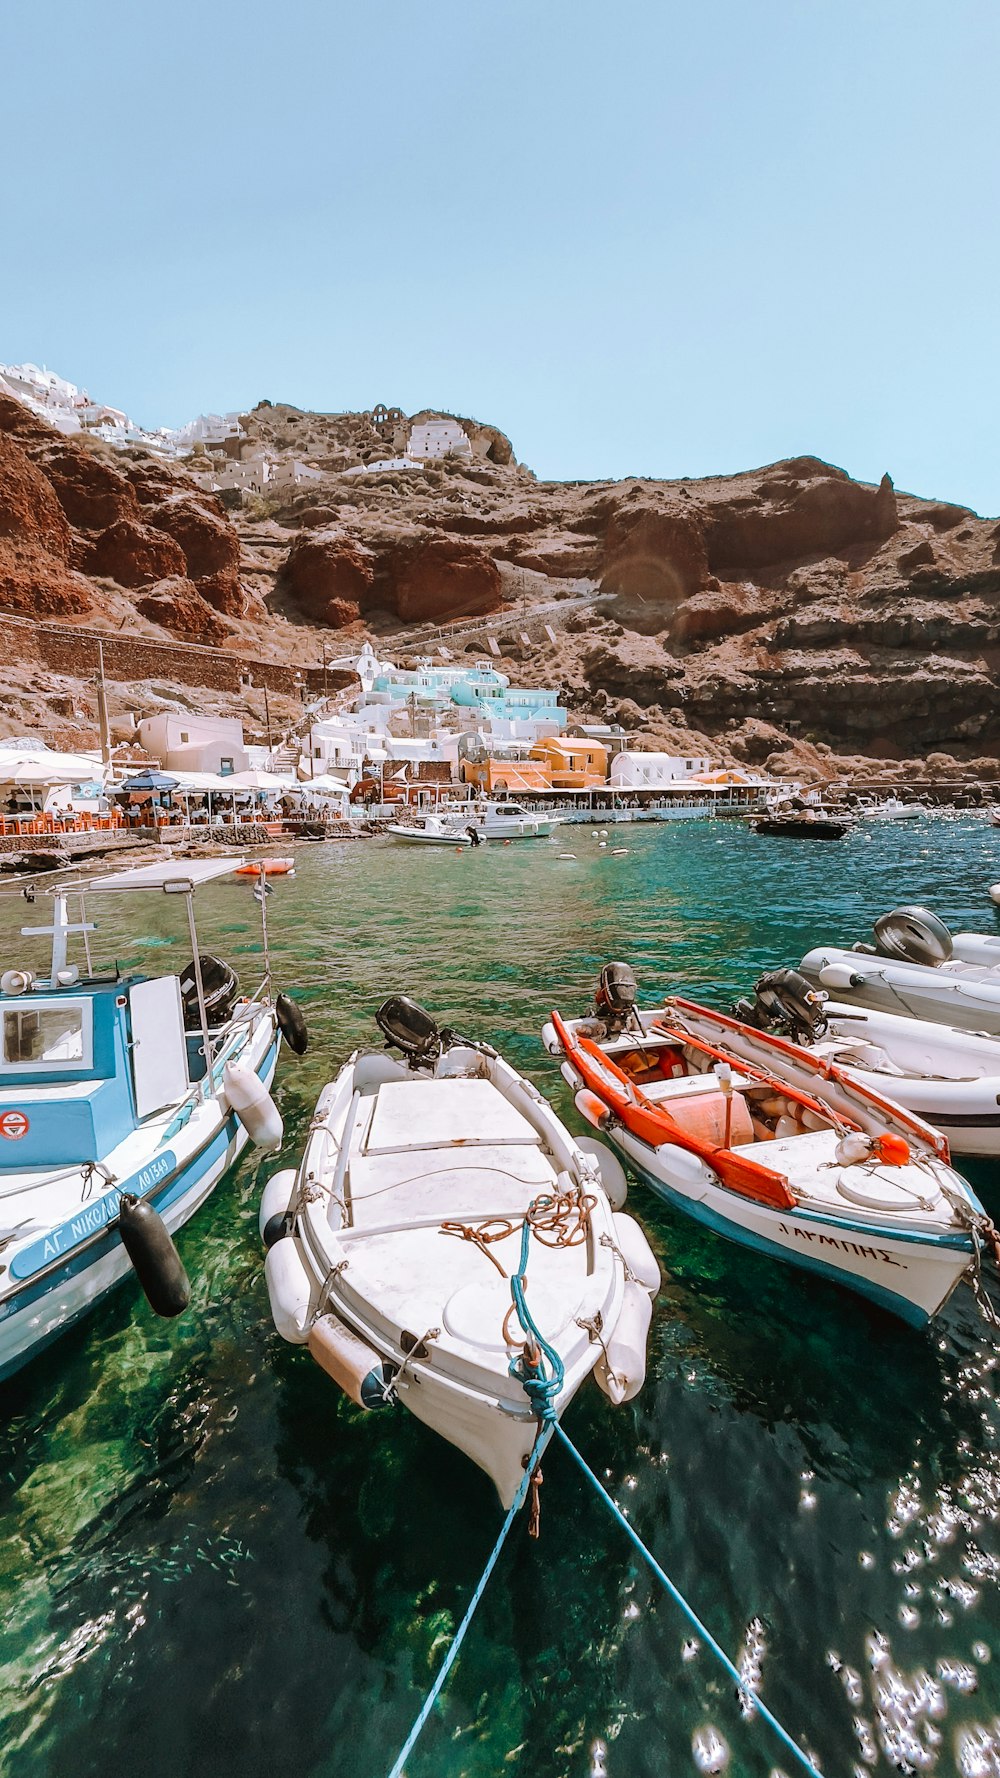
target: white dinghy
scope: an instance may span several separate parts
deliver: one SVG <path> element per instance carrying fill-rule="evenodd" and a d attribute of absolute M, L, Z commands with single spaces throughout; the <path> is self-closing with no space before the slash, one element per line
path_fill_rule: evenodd
<path fill-rule="evenodd" d="M 950 1167 L 947 1141 L 916 1117 L 800 1047 L 677 997 L 641 1014 L 635 1005 L 636 981 L 627 965 L 610 964 L 603 969 L 594 1015 L 566 1021 L 554 1012 L 542 1038 L 577 1094 L 577 1107 L 646 1183 L 695 1219 L 736 1241 L 847 1285 L 917 1326 L 934 1316 L 965 1277 L 977 1287 L 980 1245 L 1000 1239 L 968 1184 Z"/>
<path fill-rule="evenodd" d="M 403 995 L 380 1006 L 376 1022 L 401 1059 L 382 1051 L 357 1051 L 321 1093 L 301 1166 L 269 1180 L 260 1208 L 267 1283 L 275 1327 L 286 1340 L 303 1345 L 355 1402 L 366 1409 L 399 1402 L 489 1473 L 506 1508 L 517 1494 L 541 1427 L 530 1395 L 534 1358 L 514 1306 L 511 1280 L 521 1279 L 531 1316 L 563 1372 L 553 1406 L 558 1417 L 591 1371 L 613 1402 L 630 1400 L 642 1386 L 652 1297 L 660 1285 L 657 1264 L 638 1225 L 617 1211 L 626 1193 L 621 1168 L 602 1144 L 574 1142 L 543 1097 L 490 1048 L 443 1030 Z"/>
<path fill-rule="evenodd" d="M 851 950 L 821 944 L 808 952 L 798 967 L 810 982 L 836 992 L 840 1000 L 915 1019 L 936 1021 L 967 1031 L 1000 1035 L 1000 935 L 953 934 L 930 909 L 904 905 L 874 922 L 875 945 L 857 944 Z"/>
<path fill-rule="evenodd" d="M 394 822 L 387 825 L 386 832 L 394 840 L 405 844 L 456 848 L 476 846 L 484 843 L 484 836 L 473 830 L 470 824 L 460 825 L 456 820 L 448 820 L 436 815 L 428 815 L 418 823 Z"/>
<path fill-rule="evenodd" d="M 951 1149 L 958 1154 L 987 1157 L 1000 1156 L 1000 1037 L 838 1002 L 793 969 L 767 971 L 755 984 L 753 1001 L 741 1000 L 735 1009 L 742 1022 L 791 1038 L 824 1064 L 832 1062 L 864 1086 L 909 1109 L 947 1136 Z M 833 990 L 843 985 L 851 966 L 837 963 L 822 968 L 819 979 Z"/>

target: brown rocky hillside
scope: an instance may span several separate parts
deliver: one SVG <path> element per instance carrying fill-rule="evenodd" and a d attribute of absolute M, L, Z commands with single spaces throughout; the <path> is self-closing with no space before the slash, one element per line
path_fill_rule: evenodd
<path fill-rule="evenodd" d="M 266 403 L 247 416 L 236 452 L 259 448 L 319 472 L 304 485 L 235 509 L 207 490 L 203 452 L 180 468 L 139 449 L 124 452 L 56 434 L 14 402 L 0 398 L 0 612 L 144 637 L 201 641 L 244 656 L 307 663 L 351 649 L 367 631 L 411 653 L 432 624 L 456 629 L 456 647 L 480 648 L 486 630 L 497 636 L 518 677 L 563 685 L 575 713 L 605 715 L 684 744 L 706 737 L 723 756 L 758 761 L 784 753 L 818 765 L 827 751 L 892 761 L 941 751 L 963 761 L 1000 758 L 1000 524 L 959 507 L 862 484 L 815 458 L 798 458 L 734 476 L 672 482 L 544 484 L 514 460 L 510 441 L 497 429 L 462 420 L 473 454 L 409 470 L 348 475 L 347 470 L 403 449 L 409 424 L 401 415 L 317 415 Z M 27 712 L 17 708 L 7 726 L 23 726 Z"/>

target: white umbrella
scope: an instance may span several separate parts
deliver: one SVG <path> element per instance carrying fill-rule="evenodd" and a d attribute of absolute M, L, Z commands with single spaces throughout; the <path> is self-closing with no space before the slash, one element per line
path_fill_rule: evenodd
<path fill-rule="evenodd" d="M 311 790 L 317 790 L 326 792 L 347 793 L 350 787 L 347 782 L 322 773 L 296 787 L 302 794 Z"/>
<path fill-rule="evenodd" d="M 21 754 L 0 755 L 0 782 L 28 785 L 72 784 L 92 781 L 100 769 L 94 761 L 69 755 L 52 755 L 50 759 L 43 755 L 26 758 Z"/>
<path fill-rule="evenodd" d="M 252 768 L 242 772 L 230 775 L 226 782 L 241 789 L 254 789 L 284 791 L 296 788 L 292 780 L 260 768 Z"/>

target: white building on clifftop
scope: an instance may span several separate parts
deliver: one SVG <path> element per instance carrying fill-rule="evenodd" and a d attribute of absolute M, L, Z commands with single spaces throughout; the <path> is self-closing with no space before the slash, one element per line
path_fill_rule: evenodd
<path fill-rule="evenodd" d="M 406 452 L 407 457 L 425 461 L 440 459 L 450 454 L 469 458 L 473 455 L 471 441 L 458 421 L 450 418 L 438 417 L 419 422 L 412 426 Z"/>

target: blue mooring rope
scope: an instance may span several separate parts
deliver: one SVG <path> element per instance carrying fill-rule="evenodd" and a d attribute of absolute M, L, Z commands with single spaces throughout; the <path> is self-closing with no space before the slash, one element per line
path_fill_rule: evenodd
<path fill-rule="evenodd" d="M 529 1371 L 522 1358 L 511 1362 L 510 1370 L 522 1383 L 539 1419 L 539 1432 L 528 1466 L 470 1603 L 403 1747 L 388 1778 L 402 1778 L 405 1763 L 423 1729 L 453 1665 L 513 1523 L 525 1499 L 541 1455 L 554 1432 L 658 1580 L 734 1682 L 740 1695 L 756 1709 L 783 1745 L 810 1778 L 824 1777 L 749 1685 L 652 1554 L 557 1421 L 554 1402 L 564 1382 L 565 1370 L 557 1352 L 545 1341 L 528 1310 L 524 1293 L 531 1230 L 530 1211 L 523 1224 L 519 1272 L 511 1278 L 512 1297 L 523 1331 L 534 1339 L 553 1373 L 546 1378 L 540 1358 Z"/>
<path fill-rule="evenodd" d="M 541 1429 L 532 1452 L 531 1460 L 502 1526 L 475 1591 L 422 1707 L 412 1726 L 406 1741 L 389 1774 L 389 1778 L 402 1778 L 405 1763 L 425 1725 L 453 1665 L 513 1523 L 525 1499 L 538 1463 L 551 1436 L 551 1428 L 547 1426 Z"/>
<path fill-rule="evenodd" d="M 756 1693 L 741 1676 L 734 1664 L 698 1617 L 681 1592 L 657 1562 L 612 1497 L 603 1486 L 558 1422 L 552 1428 L 647 1565 L 734 1682 L 741 1696 L 757 1710 L 788 1752 L 795 1758 L 810 1778 L 824 1778 L 815 1766 Z"/>

